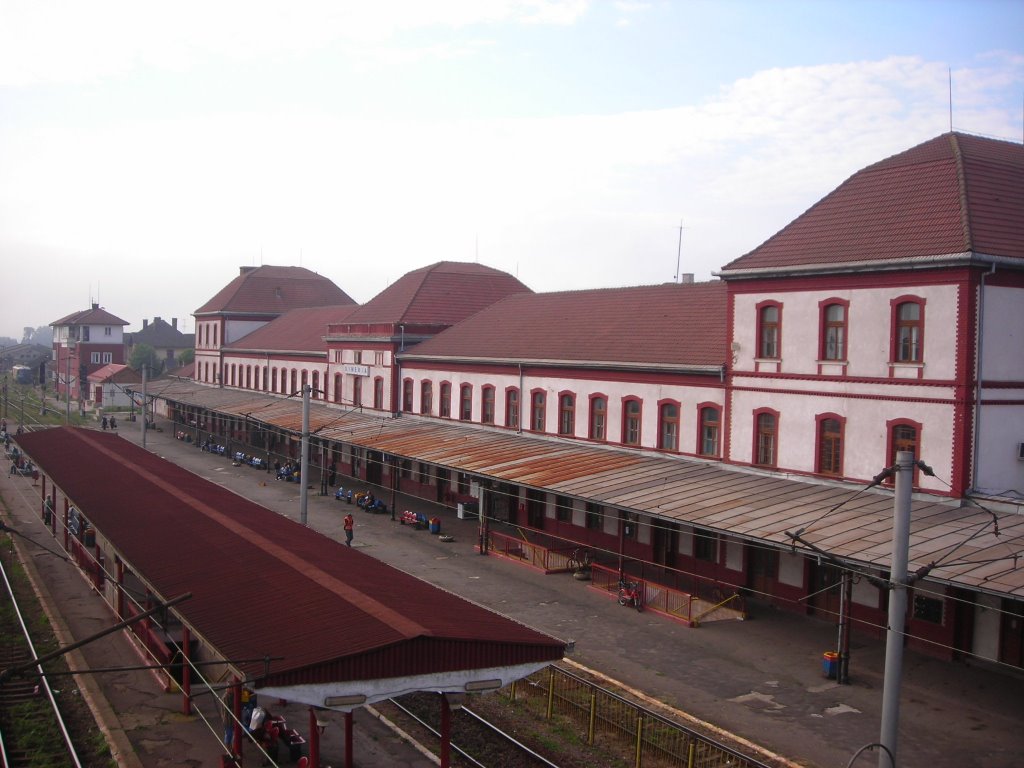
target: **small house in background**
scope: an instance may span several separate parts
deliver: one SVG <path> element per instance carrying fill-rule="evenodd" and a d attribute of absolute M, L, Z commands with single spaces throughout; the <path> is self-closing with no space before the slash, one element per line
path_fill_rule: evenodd
<path fill-rule="evenodd" d="M 132 403 L 131 397 L 126 393 L 126 389 L 139 390 L 142 377 L 140 373 L 123 364 L 109 364 L 88 375 L 88 393 L 87 404 L 89 408 L 106 410 L 117 409 L 129 409 Z"/>
<path fill-rule="evenodd" d="M 127 360 L 131 359 L 133 350 L 140 344 L 146 344 L 155 350 L 157 362 L 162 363 L 163 372 L 181 367 L 180 358 L 183 352 L 194 348 L 195 338 L 194 334 L 186 334 L 179 331 L 177 318 L 172 318 L 170 325 L 160 317 L 155 317 L 152 322 L 143 318 L 143 329 L 126 334 L 127 348 Z"/>

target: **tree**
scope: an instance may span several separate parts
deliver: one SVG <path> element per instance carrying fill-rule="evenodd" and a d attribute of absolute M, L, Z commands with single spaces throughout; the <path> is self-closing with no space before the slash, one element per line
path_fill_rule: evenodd
<path fill-rule="evenodd" d="M 144 366 L 148 366 L 150 376 L 154 376 L 162 371 L 162 366 L 153 347 L 144 343 L 140 343 L 133 348 L 128 363 L 129 367 L 136 371 L 141 371 Z"/>
<path fill-rule="evenodd" d="M 177 362 L 179 366 L 185 366 L 193 362 L 194 358 L 194 349 L 189 349 L 183 350 L 177 357 Z"/>

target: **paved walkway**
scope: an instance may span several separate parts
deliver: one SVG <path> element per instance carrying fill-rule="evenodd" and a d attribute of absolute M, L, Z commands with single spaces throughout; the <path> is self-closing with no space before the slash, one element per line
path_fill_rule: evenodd
<path fill-rule="evenodd" d="M 441 517 L 442 532 L 455 536 L 452 543 L 390 520 L 390 515 L 372 515 L 310 490 L 308 525 L 341 541 L 343 514 L 355 510 L 355 545 L 385 562 L 557 637 L 575 641 L 573 659 L 695 716 L 808 766 L 845 766 L 857 750 L 878 740 L 884 644 L 855 637 L 851 659 L 851 685 L 840 686 L 822 677 L 821 656 L 836 642 L 834 626 L 754 604 L 750 621 L 713 622 L 694 630 L 649 612 L 637 614 L 565 575 L 546 576 L 501 558 L 476 554 L 476 522 L 459 520 L 453 511 L 400 495 L 399 506 Z M 909 652 L 905 654 L 898 766 L 902 768 L 979 765 L 997 768 L 1020 765 L 1024 747 L 1022 677 L 973 665 L 937 661 Z M 299 486 L 274 480 L 270 473 L 241 466 L 173 438 L 170 431 L 147 433 L 147 449 L 296 520 L 299 516 Z M 370 750 L 383 745 L 364 711 L 356 715 L 356 765 L 412 765 L 417 757 L 408 753 L 374 756 Z M 181 729 L 201 726 L 165 712 L 161 717 L 172 722 L 164 738 L 197 744 L 200 736 L 181 736 Z M 143 717 L 151 703 L 114 699 L 111 704 L 124 720 Z M 136 424 L 121 428 L 125 439 L 140 441 Z M 340 738 L 339 728 L 327 730 L 325 754 L 333 752 L 331 733 Z M 877 753 L 862 756 L 854 765 L 877 765 Z M 193 761 L 183 752 L 178 765 L 215 764 Z M 96 614 L 94 601 L 82 606 L 83 614 Z M 180 710 L 180 697 L 172 697 L 170 711 Z M 3 479 L 5 498 L 10 484 L 24 481 Z M 108 615 L 95 617 L 97 625 L 110 620 Z M 289 716 L 304 723 L 304 712 Z"/>

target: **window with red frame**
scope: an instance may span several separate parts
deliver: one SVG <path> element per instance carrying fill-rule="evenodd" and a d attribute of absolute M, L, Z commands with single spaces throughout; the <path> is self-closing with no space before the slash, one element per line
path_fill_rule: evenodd
<path fill-rule="evenodd" d="M 451 418 L 451 384 L 448 382 L 442 382 L 440 388 L 439 415 L 443 418 Z"/>
<path fill-rule="evenodd" d="M 430 415 L 432 412 L 432 382 L 428 380 L 423 380 L 421 383 L 421 394 L 420 413 L 423 415 Z"/>
<path fill-rule="evenodd" d="M 607 401 L 604 397 L 598 396 L 590 399 L 589 439 L 599 441 L 603 441 L 607 439 L 606 433 Z"/>
<path fill-rule="evenodd" d="M 700 409 L 700 448 L 699 453 L 704 456 L 719 456 L 720 419 L 720 410 L 714 407 L 707 406 Z"/>
<path fill-rule="evenodd" d="M 842 475 L 842 424 L 838 419 L 826 418 L 819 421 L 818 436 L 818 473 L 832 475 Z"/>
<path fill-rule="evenodd" d="M 532 394 L 531 403 L 531 430 L 539 432 L 544 432 L 546 424 L 546 396 L 544 391 L 537 391 Z"/>
<path fill-rule="evenodd" d="M 470 421 L 472 418 L 472 385 L 466 384 L 460 385 L 460 396 L 459 419 L 463 421 Z"/>
<path fill-rule="evenodd" d="M 384 389 L 384 383 L 383 378 L 377 377 L 374 381 L 374 392 L 373 396 L 374 400 L 374 409 L 383 409 Z"/>
<path fill-rule="evenodd" d="M 758 333 L 758 354 L 759 358 L 776 359 L 780 357 L 779 343 L 781 322 L 781 307 L 775 303 L 760 307 L 758 315 L 759 328 Z"/>
<path fill-rule="evenodd" d="M 641 401 L 634 399 L 624 401 L 623 414 L 623 419 L 622 440 L 624 444 L 636 446 L 640 445 L 641 437 L 641 418 L 642 412 Z"/>
<path fill-rule="evenodd" d="M 519 389 L 510 389 L 506 391 L 505 416 L 505 427 L 518 429 L 520 425 L 519 398 Z"/>
<path fill-rule="evenodd" d="M 823 323 L 821 356 L 822 360 L 838 361 L 846 359 L 846 332 L 847 328 L 846 307 L 842 304 L 834 303 L 826 306 L 823 312 Z"/>
<path fill-rule="evenodd" d="M 755 465 L 770 467 L 776 466 L 777 456 L 777 419 L 774 413 L 761 412 L 757 415 L 756 420 L 755 437 L 756 441 L 755 456 Z"/>
<path fill-rule="evenodd" d="M 362 406 L 362 378 L 356 375 L 353 379 L 353 385 L 352 406 Z"/>
<path fill-rule="evenodd" d="M 895 358 L 896 362 L 922 362 L 922 351 L 921 346 L 923 326 L 923 309 L 921 303 L 908 301 L 898 304 L 895 311 L 896 319 L 895 339 L 896 343 Z"/>
<path fill-rule="evenodd" d="M 679 451 L 679 406 L 675 403 L 664 403 L 660 406 L 659 415 L 659 448 L 668 451 Z"/>
<path fill-rule="evenodd" d="M 405 379 L 403 382 L 403 397 L 402 410 L 405 412 L 413 412 L 413 383 L 412 379 Z"/>
<path fill-rule="evenodd" d="M 484 386 L 482 389 L 481 414 L 481 422 L 485 424 L 494 424 L 495 418 L 495 390 L 493 386 Z"/>
<path fill-rule="evenodd" d="M 571 436 L 575 434 L 575 396 L 570 393 L 564 393 L 559 398 L 559 411 L 558 434 L 565 436 Z"/>

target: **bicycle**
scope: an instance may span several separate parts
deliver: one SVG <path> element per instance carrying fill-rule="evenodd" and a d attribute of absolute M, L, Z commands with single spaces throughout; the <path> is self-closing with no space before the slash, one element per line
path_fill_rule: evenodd
<path fill-rule="evenodd" d="M 571 571 L 579 571 L 589 569 L 592 562 L 592 558 L 590 550 L 583 547 L 579 547 L 572 552 L 568 559 L 568 566 Z"/>
<path fill-rule="evenodd" d="M 632 605 L 638 612 L 642 611 L 643 595 L 643 588 L 636 582 L 628 581 L 624 579 L 620 579 L 619 584 L 618 597 L 618 601 L 621 606 Z"/>

